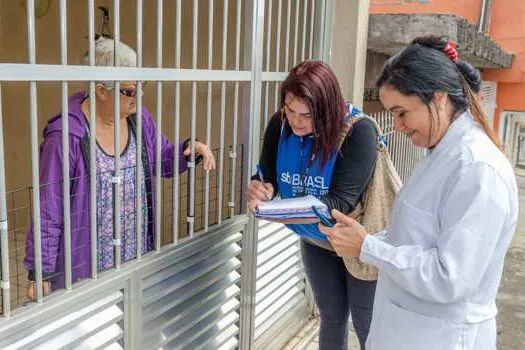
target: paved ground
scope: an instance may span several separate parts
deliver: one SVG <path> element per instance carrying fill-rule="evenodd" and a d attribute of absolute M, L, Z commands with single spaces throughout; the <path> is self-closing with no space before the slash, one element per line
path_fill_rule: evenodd
<path fill-rule="evenodd" d="M 506 258 L 506 264 L 499 293 L 498 294 L 497 302 L 499 310 L 498 321 L 498 350 L 517 350 L 525 348 L 525 175 L 518 177 L 518 184 L 520 187 L 520 221 L 512 244 Z"/>
<path fill-rule="evenodd" d="M 499 310 L 498 319 L 498 350 L 518 350 L 525 349 L 525 171 L 517 177 L 520 190 L 520 221 L 513 241 L 506 258 L 506 263 L 501 285 L 497 298 L 497 302 Z M 312 320 L 283 350 L 299 349 L 314 350 L 318 349 L 317 337 L 318 327 L 317 320 Z M 352 329 L 349 333 L 349 350 L 359 350 L 356 336 Z"/>

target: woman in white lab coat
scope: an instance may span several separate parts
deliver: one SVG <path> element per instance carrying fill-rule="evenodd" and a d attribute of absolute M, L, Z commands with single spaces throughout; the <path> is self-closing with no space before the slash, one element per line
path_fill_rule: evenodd
<path fill-rule="evenodd" d="M 499 148 L 497 139 L 489 126 L 465 74 L 473 67 L 458 59 L 455 44 L 441 38 L 428 36 L 415 39 L 412 44 L 387 61 L 377 82 L 380 99 L 385 108 L 392 112 L 396 129 L 406 134 L 416 146 L 428 148 L 427 154 L 416 167 L 396 200 L 388 230 L 374 235 L 368 233 L 357 222 L 334 210 L 331 215 L 339 222 L 334 228 L 320 227 L 328 236 L 338 255 L 359 257 L 363 262 L 376 265 L 380 270 L 374 305 L 373 319 L 367 342 L 367 350 L 449 350 L 462 349 L 483 350 L 496 348 L 495 300 L 503 269 L 504 259 L 516 226 L 518 214 L 518 195 L 513 169 Z"/>

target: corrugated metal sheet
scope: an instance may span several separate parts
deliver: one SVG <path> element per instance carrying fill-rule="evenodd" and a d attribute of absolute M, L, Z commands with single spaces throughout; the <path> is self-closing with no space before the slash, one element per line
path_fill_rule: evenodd
<path fill-rule="evenodd" d="M 72 349 L 102 349 L 108 347 L 115 349 L 122 349 L 123 330 L 121 324 L 123 317 L 123 292 L 117 291 L 92 304 L 70 313 L 48 324 L 44 324 L 28 336 L 22 337 L 18 334 L 13 337 L 5 338 L 0 341 L 0 348 L 5 349 Z"/>
<path fill-rule="evenodd" d="M 259 227 L 258 244 L 255 317 L 255 341 L 267 334 L 278 334 L 282 325 L 279 321 L 294 313 L 297 308 L 302 308 L 306 313 L 305 277 L 300 255 L 299 237 L 281 224 L 261 221 Z M 292 318 L 286 322 L 307 322 L 306 318 L 297 321 Z"/>
<path fill-rule="evenodd" d="M 178 349 L 217 348 L 236 346 L 238 330 L 235 324 L 239 317 L 239 287 L 237 286 L 240 276 L 237 271 L 240 266 L 239 256 L 241 249 L 238 243 L 242 237 L 240 233 L 216 235 L 210 238 L 205 246 L 182 259 L 143 279 L 142 306 L 143 327 L 142 348 L 149 349 L 159 348 Z"/>

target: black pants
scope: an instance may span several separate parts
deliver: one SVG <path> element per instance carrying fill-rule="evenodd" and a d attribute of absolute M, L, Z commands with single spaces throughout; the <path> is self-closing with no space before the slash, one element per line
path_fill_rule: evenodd
<path fill-rule="evenodd" d="M 364 281 L 355 278 L 348 273 L 342 259 L 333 252 L 301 240 L 301 250 L 306 273 L 312 288 L 315 300 L 320 312 L 320 327 L 319 342 L 320 350 L 348 350 L 348 321 L 350 312 L 353 325 L 359 340 L 362 350 L 366 349 L 365 344 L 371 324 L 373 304 L 376 285 L 376 281 Z"/>

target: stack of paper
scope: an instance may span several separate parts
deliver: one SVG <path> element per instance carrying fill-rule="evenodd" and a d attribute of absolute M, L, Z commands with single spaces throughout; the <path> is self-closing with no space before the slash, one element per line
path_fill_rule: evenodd
<path fill-rule="evenodd" d="M 291 219 L 295 218 L 300 219 L 317 219 L 317 217 L 312 210 L 313 205 L 321 214 L 329 215 L 328 210 L 326 205 L 314 196 L 308 195 L 308 196 L 285 199 L 276 199 L 264 203 L 259 206 L 256 211 L 255 216 L 259 218 L 274 219 Z"/>

